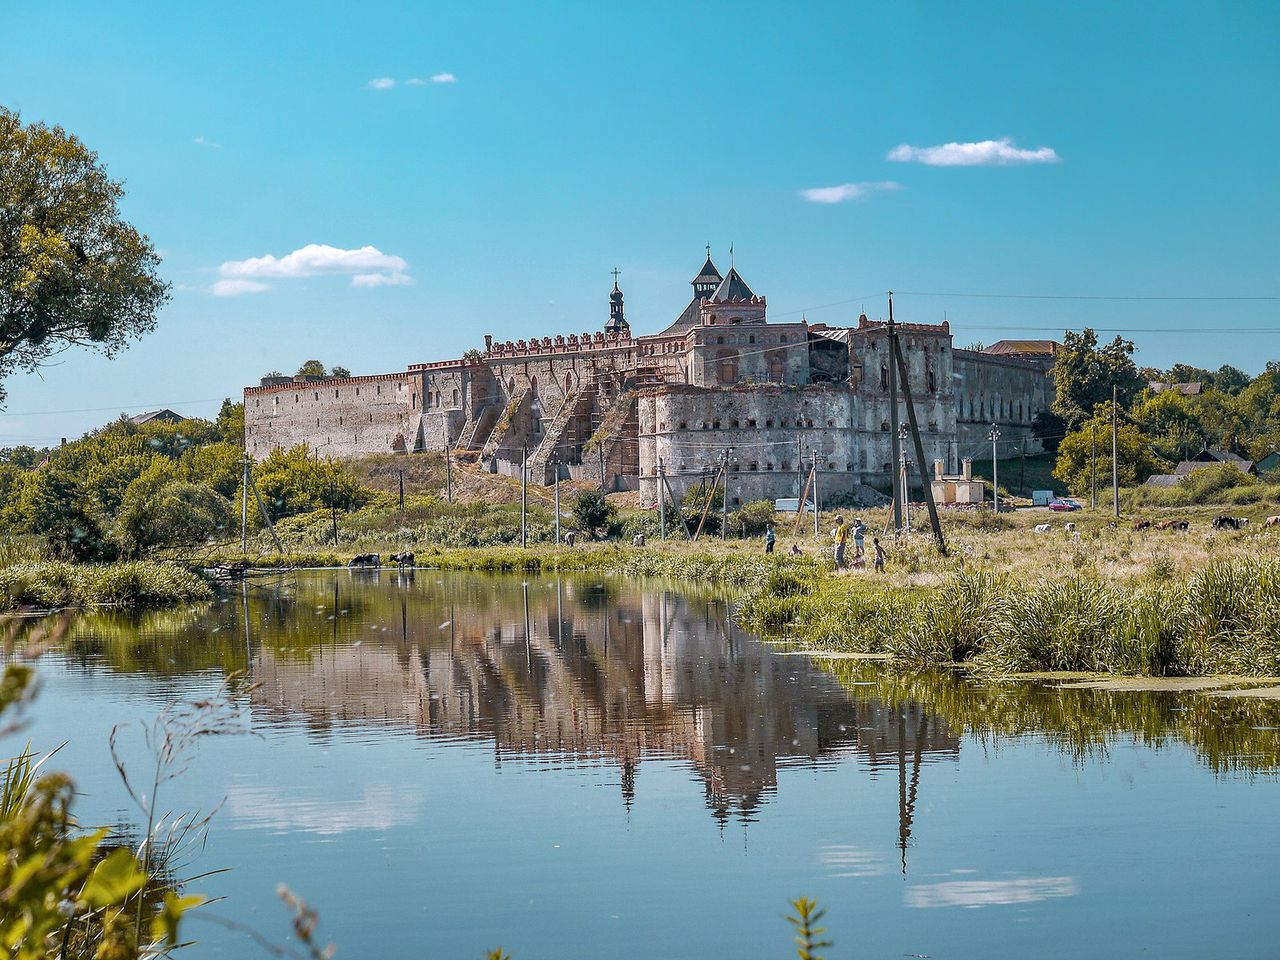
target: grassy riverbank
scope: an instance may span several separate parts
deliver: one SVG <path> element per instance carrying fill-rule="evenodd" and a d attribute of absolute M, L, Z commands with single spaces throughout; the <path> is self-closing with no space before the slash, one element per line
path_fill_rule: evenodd
<path fill-rule="evenodd" d="M 823 562 L 812 557 L 766 556 L 751 544 L 701 546 L 683 543 L 639 548 L 617 544 L 593 544 L 572 548 L 545 545 L 526 549 L 515 547 L 431 548 L 415 553 L 416 566 L 433 569 L 482 572 L 555 573 L 598 573 L 632 577 L 668 578 L 693 583 L 715 583 L 756 588 L 781 571 L 801 572 L 816 578 L 823 568 Z M 266 568 L 343 566 L 347 558 L 331 553 L 295 553 L 251 559 L 253 566 Z M 216 562 L 231 562 L 240 559 L 239 554 L 227 553 L 211 559 Z"/>
<path fill-rule="evenodd" d="M 46 560 L 0 566 L 0 612 L 29 608 L 50 609 L 77 606 L 162 606 L 190 603 L 211 598 L 212 592 L 207 582 L 198 575 L 175 564 L 146 561 L 125 562 L 106 565 L 85 565 Z"/>
<path fill-rule="evenodd" d="M 1039 579 L 978 569 L 948 574 L 936 585 L 899 587 L 857 576 L 803 576 L 784 571 L 772 577 L 746 600 L 739 612 L 744 623 L 767 633 L 786 636 L 813 648 L 882 654 L 910 663 L 938 665 L 961 663 L 977 670 L 1004 673 L 1046 670 L 1194 676 L 1218 674 L 1269 676 L 1280 674 L 1280 561 L 1267 557 L 1235 557 L 1212 561 L 1186 578 L 1165 572 L 1133 579 L 1106 579 L 1090 569 Z"/>

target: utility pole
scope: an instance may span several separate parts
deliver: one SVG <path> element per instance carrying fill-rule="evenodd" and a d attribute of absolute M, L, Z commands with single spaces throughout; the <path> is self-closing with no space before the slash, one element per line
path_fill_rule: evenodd
<path fill-rule="evenodd" d="M 722 470 L 724 479 L 723 486 L 722 509 L 722 523 L 721 538 L 723 542 L 727 536 L 729 489 L 729 463 L 732 452 L 732 448 L 726 448 L 723 454 L 723 465 Z"/>
<path fill-rule="evenodd" d="M 557 545 L 561 543 L 561 518 L 560 495 L 560 473 L 559 468 L 560 464 L 558 459 L 552 461 L 554 472 L 554 508 L 555 516 L 554 520 L 555 534 L 555 538 Z"/>
<path fill-rule="evenodd" d="M 803 442 L 803 438 L 798 436 L 796 441 L 797 443 L 797 476 L 798 490 L 801 502 L 798 509 L 803 510 L 805 495 L 804 459 Z"/>
<path fill-rule="evenodd" d="M 244 456 L 243 467 L 242 490 L 242 553 L 247 555 L 247 528 L 248 500 L 250 480 L 250 458 L 247 451 Z"/>
<path fill-rule="evenodd" d="M 333 541 L 335 548 L 338 546 L 338 536 L 336 502 L 336 492 L 334 482 L 331 475 L 329 486 L 330 497 Z"/>
<path fill-rule="evenodd" d="M 891 341 L 892 360 L 897 364 L 902 382 L 902 390 L 906 405 L 907 419 L 918 464 L 923 465 L 926 461 L 910 385 L 909 371 L 897 335 Z M 943 535 L 931 484 L 925 475 L 921 466 L 922 491 L 931 526 L 939 551 L 944 557 L 947 553 L 945 539 Z"/>
<path fill-rule="evenodd" d="M 445 450 L 446 482 L 446 492 L 447 502 L 451 504 L 453 502 L 452 493 L 451 449 L 451 446 L 447 441 Z"/>
<path fill-rule="evenodd" d="M 527 545 L 527 485 L 528 473 L 527 464 L 528 448 L 526 443 L 522 448 L 521 504 L 521 546 L 523 550 Z"/>
<path fill-rule="evenodd" d="M 812 453 L 812 485 L 814 509 L 814 533 L 815 537 L 820 537 L 820 524 L 819 520 L 820 504 L 818 482 L 818 453 L 816 449 Z"/>
<path fill-rule="evenodd" d="M 1090 426 L 1091 432 L 1091 510 L 1096 510 L 1097 505 L 1096 494 L 1096 423 L 1091 422 Z"/>
<path fill-rule="evenodd" d="M 901 424 L 899 428 L 900 450 L 900 487 L 902 494 L 903 531 L 910 533 L 909 481 L 907 452 L 904 445 L 908 434 L 908 428 L 906 424 Z M 891 355 L 891 363 L 894 359 Z"/>
<path fill-rule="evenodd" d="M 993 421 L 988 438 L 992 445 L 993 498 L 994 510 L 997 515 L 1000 511 L 998 488 L 997 442 L 1000 438 L 1001 434 L 997 424 Z"/>
<path fill-rule="evenodd" d="M 599 467 L 600 471 L 600 488 L 602 493 L 606 491 L 605 480 L 605 464 L 603 446 L 603 439 L 597 445 Z"/>
<path fill-rule="evenodd" d="M 888 384 L 890 407 L 891 464 L 896 464 L 900 456 L 899 424 L 897 402 L 897 372 L 893 350 L 896 339 L 896 329 L 893 313 L 892 291 L 888 295 Z M 895 530 L 902 527 L 902 492 L 897 481 L 897 474 L 895 469 L 893 473 L 893 520 Z"/>
<path fill-rule="evenodd" d="M 403 514 L 405 507 L 404 480 L 404 473 L 403 469 L 398 470 L 399 480 L 399 508 L 401 513 Z"/>
<path fill-rule="evenodd" d="M 1113 383 L 1112 400 L 1112 467 L 1113 501 L 1114 516 L 1119 519 L 1120 515 L 1118 475 L 1118 447 L 1117 386 Z"/>
<path fill-rule="evenodd" d="M 660 531 L 660 537 L 661 541 L 665 542 L 666 536 L 666 511 L 665 466 L 662 458 L 658 458 L 658 474 L 659 478 L 658 487 Z"/>

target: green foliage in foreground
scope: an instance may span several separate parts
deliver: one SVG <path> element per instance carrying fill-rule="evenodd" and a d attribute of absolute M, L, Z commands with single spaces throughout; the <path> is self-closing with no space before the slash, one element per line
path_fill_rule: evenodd
<path fill-rule="evenodd" d="M 128 848 L 109 846 L 107 829 L 83 831 L 70 812 L 75 793 L 72 782 L 63 773 L 39 773 L 43 762 L 27 749 L 7 761 L 0 776 L 0 868 L 0 943 L 8 960 L 131 960 L 162 955 L 179 944 L 179 923 L 184 912 L 204 901 L 198 896 L 181 896 L 165 883 L 160 869 L 150 870 Z M 35 673 L 24 663 L 9 664 L 0 683 L 0 722 L 5 722 L 30 691 Z"/>
<path fill-rule="evenodd" d="M 793 637 L 816 647 L 882 654 L 917 664 L 965 663 L 976 669 L 994 672 L 1087 671 L 1158 675 L 1274 675 L 1280 671 L 1280 559 L 1237 558 L 1214 562 L 1181 583 L 1154 578 L 1136 583 L 1107 582 L 1087 575 L 1029 583 L 994 573 L 954 573 L 939 588 L 903 590 L 879 587 L 848 577 L 815 579 L 784 569 L 769 578 L 738 610 L 743 621 L 756 628 Z"/>
<path fill-rule="evenodd" d="M 47 559 L 15 562 L 0 566 L 0 611 L 29 607 L 45 609 L 79 605 L 163 606 L 194 602 L 212 597 L 209 585 L 197 574 L 171 563 L 139 561 L 102 565 L 81 565 Z"/>

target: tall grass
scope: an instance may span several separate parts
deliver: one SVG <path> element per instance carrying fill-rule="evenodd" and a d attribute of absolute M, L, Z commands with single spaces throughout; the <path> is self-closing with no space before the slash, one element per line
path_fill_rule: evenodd
<path fill-rule="evenodd" d="M 79 565 L 56 561 L 12 563 L 0 568 L 0 611 L 29 607 L 43 609 L 77 606 L 157 606 L 191 602 L 209 598 L 212 593 L 207 583 L 195 573 L 170 563 L 143 561 L 105 565 Z"/>
<path fill-rule="evenodd" d="M 1005 574 L 955 573 L 938 587 L 904 590 L 871 585 L 846 576 L 806 583 L 784 576 L 769 578 L 739 607 L 739 616 L 749 625 L 817 647 L 886 654 L 905 661 L 929 664 L 965 663 L 987 672 L 1080 671 L 1161 675 L 1280 675 L 1280 560 L 1269 558 L 1231 558 L 1212 562 L 1183 582 L 1103 580 L 1093 573 L 1029 582 Z"/>

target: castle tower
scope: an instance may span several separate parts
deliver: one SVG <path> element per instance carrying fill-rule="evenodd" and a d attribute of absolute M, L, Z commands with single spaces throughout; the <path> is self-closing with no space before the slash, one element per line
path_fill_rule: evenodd
<path fill-rule="evenodd" d="M 694 291 L 694 298 L 699 301 L 704 300 L 712 294 L 721 282 L 722 278 L 711 259 L 710 246 L 707 245 L 707 256 L 703 266 L 696 277 L 691 281 Z"/>
<path fill-rule="evenodd" d="M 701 302 L 700 321 L 703 325 L 715 325 L 760 324 L 766 322 L 766 300 L 753 292 L 732 264 L 730 271 Z"/>
<path fill-rule="evenodd" d="M 613 272 L 614 278 L 614 285 L 610 295 L 610 317 L 604 329 L 606 334 L 629 334 L 629 325 L 624 316 L 623 294 L 618 285 L 618 276 L 620 271 L 615 268 Z"/>

